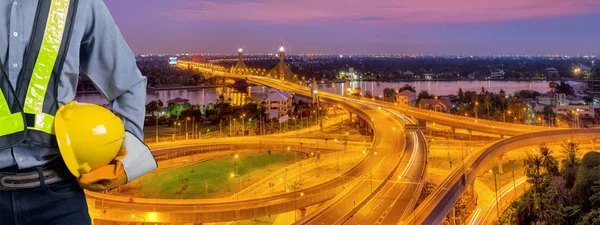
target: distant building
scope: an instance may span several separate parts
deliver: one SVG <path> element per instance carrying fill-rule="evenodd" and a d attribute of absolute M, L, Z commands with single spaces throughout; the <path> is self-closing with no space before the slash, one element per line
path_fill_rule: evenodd
<path fill-rule="evenodd" d="M 431 109 L 435 111 L 442 112 L 447 112 L 451 109 L 451 105 L 450 101 L 443 99 L 422 99 L 418 102 L 419 108 L 427 109 Z"/>
<path fill-rule="evenodd" d="M 505 72 L 502 70 L 498 70 L 500 71 L 491 72 L 490 76 L 489 78 L 493 80 L 501 80 L 505 78 Z"/>
<path fill-rule="evenodd" d="M 587 92 L 591 94 L 593 94 L 600 95 L 600 78 L 598 77 L 590 77 L 587 82 Z"/>
<path fill-rule="evenodd" d="M 423 76 L 425 80 L 431 80 L 436 76 L 432 73 L 424 73 Z"/>
<path fill-rule="evenodd" d="M 200 55 L 194 55 L 196 56 L 192 56 L 192 62 L 206 62 L 206 60 L 204 56 Z"/>
<path fill-rule="evenodd" d="M 407 71 L 403 73 L 404 76 L 408 78 L 415 78 L 414 74 L 415 75 L 413 72 L 407 70 Z"/>
<path fill-rule="evenodd" d="M 355 71 L 353 67 L 349 67 L 347 71 L 340 71 L 339 74 L 338 78 L 340 79 L 349 80 L 359 80 L 361 79 L 361 75 L 357 72 Z"/>
<path fill-rule="evenodd" d="M 537 96 L 535 101 L 539 104 L 551 106 L 564 105 L 569 105 L 570 103 L 567 99 L 565 94 L 559 93 L 549 92 L 545 94 Z"/>
<path fill-rule="evenodd" d="M 236 106 L 240 106 L 244 105 L 253 101 L 251 92 L 252 90 L 250 85 L 244 80 L 239 80 L 231 84 L 230 84 L 225 87 L 221 87 L 216 89 L 217 94 L 222 95 L 227 101 L 228 99 L 230 104 Z"/>
<path fill-rule="evenodd" d="M 469 73 L 468 75 L 468 79 L 473 80 L 476 78 L 475 75 L 475 73 Z"/>
<path fill-rule="evenodd" d="M 578 114 L 580 118 L 591 118 L 595 117 L 595 113 L 593 108 L 592 106 L 582 105 L 565 105 L 563 106 L 556 106 L 554 109 L 554 113 L 558 115 L 569 116 L 574 116 L 572 115 L 576 113 Z"/>
<path fill-rule="evenodd" d="M 266 109 L 266 113 L 269 119 L 278 118 L 285 116 L 287 116 L 287 112 L 292 109 L 293 96 L 287 92 L 279 91 L 274 91 L 268 95 L 268 97 L 264 100 Z"/>
<path fill-rule="evenodd" d="M 403 105 L 415 106 L 417 97 L 415 92 L 409 90 L 405 90 L 401 92 L 396 94 L 396 102 Z"/>
<path fill-rule="evenodd" d="M 557 69 L 553 67 L 549 68 L 547 68 L 546 71 L 546 78 L 551 79 L 556 79 L 560 78 L 560 77 L 559 73 Z"/>

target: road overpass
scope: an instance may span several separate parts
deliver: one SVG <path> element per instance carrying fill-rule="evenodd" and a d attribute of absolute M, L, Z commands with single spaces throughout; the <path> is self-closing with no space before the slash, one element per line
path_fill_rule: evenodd
<path fill-rule="evenodd" d="M 318 92 L 318 96 L 323 97 L 341 99 L 345 101 L 350 101 L 363 104 L 390 109 L 395 109 L 405 115 L 413 117 L 419 120 L 427 121 L 442 125 L 448 126 L 454 128 L 463 129 L 471 131 L 478 131 L 502 135 L 513 136 L 532 132 L 557 129 L 550 127 L 536 126 L 511 123 L 506 123 L 488 120 L 479 119 L 439 112 L 398 104 L 384 102 L 366 98 L 350 97 L 341 97 L 337 94 L 326 92 Z M 178 62 L 186 68 L 188 65 L 201 71 L 206 72 L 218 76 L 245 79 L 251 82 L 302 95 L 308 96 L 312 95 L 309 88 L 298 84 L 294 84 L 261 76 L 241 75 L 229 73 L 224 70 L 216 70 L 215 67 L 194 67 L 194 65 L 201 65 L 183 61 Z"/>
<path fill-rule="evenodd" d="M 102 220 L 119 221 L 138 221 L 130 215 L 144 214 L 151 218 L 155 218 L 150 222 L 183 223 L 192 223 L 226 221 L 240 220 L 272 215 L 304 208 L 330 199 L 337 195 L 344 190 L 346 184 L 354 177 L 369 169 L 365 157 L 352 168 L 334 179 L 313 187 L 291 193 L 276 193 L 270 196 L 235 200 L 227 199 L 153 199 L 133 198 L 104 195 L 96 193 L 88 193 L 88 201 L 93 218 Z M 378 152 L 382 155 L 391 154 L 399 154 L 404 149 L 391 148 L 390 145 L 399 146 L 403 140 L 396 137 L 401 131 L 399 123 L 397 132 L 392 132 L 395 124 L 399 120 L 382 111 L 365 107 L 359 104 L 346 102 L 335 99 L 328 99 L 364 119 L 368 125 L 376 128 L 371 149 L 372 152 Z"/>
<path fill-rule="evenodd" d="M 506 152 L 526 146 L 538 145 L 547 142 L 570 141 L 578 142 L 581 141 L 594 141 L 600 139 L 600 129 L 596 129 L 567 129 L 529 133 L 498 141 L 475 153 L 468 157 L 463 164 L 453 170 L 452 172 L 428 198 L 422 202 L 412 214 L 397 224 L 440 224 L 454 205 L 457 200 L 462 194 L 468 185 L 471 185 L 475 179 L 477 174 L 485 170 L 485 164 L 500 157 Z"/>
<path fill-rule="evenodd" d="M 377 205 L 382 209 L 376 219 L 390 211 L 394 205 L 394 210 L 413 210 L 410 206 L 415 204 L 421 189 L 421 183 L 426 167 L 426 148 L 423 135 L 419 132 L 411 132 L 410 137 L 406 137 L 401 128 L 406 124 L 414 123 L 398 113 L 398 109 L 388 110 L 386 106 L 377 105 L 366 101 L 348 98 L 334 94 L 324 92 L 319 94 L 320 100 L 331 104 L 348 104 L 353 103 L 355 107 L 365 111 L 374 110 L 379 114 L 385 115 L 382 119 L 371 116 L 371 120 L 379 122 L 393 118 L 397 121 L 391 121 L 387 124 L 392 124 L 392 131 L 402 132 L 403 139 L 412 144 L 410 150 L 403 142 L 400 146 L 397 138 L 388 139 L 381 137 L 385 142 L 378 148 L 386 149 L 386 147 L 400 152 L 390 155 L 379 153 L 382 158 L 373 171 L 368 171 L 372 179 L 360 181 L 352 190 L 345 193 L 346 197 L 336 199 L 334 204 L 328 205 L 326 209 L 318 211 L 315 215 L 310 215 L 298 222 L 312 224 L 334 224 L 343 223 L 366 204 L 383 188 L 386 196 L 400 196 L 384 203 L 378 202 Z M 259 76 L 245 76 L 208 69 L 200 69 L 221 76 L 225 76 L 250 80 L 248 81 L 307 96 L 314 94 L 306 87 Z M 379 126 L 373 127 L 377 132 L 385 134 L 390 133 L 389 126 L 387 131 Z M 360 178 L 365 171 L 358 171 L 350 178 Z M 394 204 L 398 201 L 405 201 L 412 204 Z M 393 177 L 404 177 L 401 179 L 389 179 Z M 367 159 L 371 161 L 379 159 Z"/>
<path fill-rule="evenodd" d="M 239 220 L 274 214 L 299 209 L 328 200 L 336 196 L 346 202 L 350 192 L 357 189 L 345 189 L 350 179 L 359 174 L 365 174 L 374 157 L 365 157 L 355 167 L 335 179 L 314 187 L 292 193 L 283 193 L 265 197 L 249 199 L 241 199 L 237 201 L 225 201 L 221 199 L 185 200 L 134 199 L 112 196 L 99 196 L 92 194 L 93 201 L 90 208 L 97 212 L 95 218 L 122 221 L 132 221 L 130 213 L 144 213 L 149 214 L 150 218 L 155 218 L 153 222 L 202 222 Z M 411 165 L 400 166 L 403 156 L 398 157 L 393 155 L 403 153 L 404 148 L 397 148 L 404 145 L 402 141 L 406 138 L 401 138 L 396 134 L 403 131 L 393 132 L 389 131 L 402 127 L 399 123 L 401 119 L 396 116 L 390 115 L 391 111 L 408 114 L 417 119 L 430 121 L 451 127 L 493 133 L 503 135 L 515 135 L 533 131 L 551 129 L 541 127 L 513 124 L 507 124 L 439 113 L 421 109 L 397 106 L 392 104 L 349 98 L 321 91 L 318 95 L 323 101 L 338 105 L 357 115 L 374 128 L 375 132 L 371 154 L 378 152 L 388 159 L 395 157 L 396 163 L 395 169 L 391 170 L 378 167 L 380 172 L 389 176 L 393 175 L 397 170 L 404 170 Z M 309 89 L 303 86 L 257 76 L 243 76 L 227 73 L 222 70 L 207 69 L 199 68 L 219 76 L 223 76 L 246 79 L 252 82 L 307 96 L 311 96 Z M 393 164 L 394 160 L 389 160 L 384 164 L 385 159 L 379 159 L 376 164 L 386 165 Z M 406 183 L 419 183 L 421 178 L 415 176 Z M 384 180 L 377 185 L 380 190 L 390 183 Z M 368 194 L 365 199 L 367 204 L 372 196 Z M 340 198 L 338 194 L 343 191 L 347 194 Z M 337 215 L 322 214 L 332 218 Z M 417 151 L 412 151 L 409 160 Z M 389 190 L 396 189 L 394 184 Z M 399 182 L 403 186 L 410 185 Z M 356 187 L 362 187 L 360 183 Z M 343 213 L 343 217 L 349 214 Z"/>

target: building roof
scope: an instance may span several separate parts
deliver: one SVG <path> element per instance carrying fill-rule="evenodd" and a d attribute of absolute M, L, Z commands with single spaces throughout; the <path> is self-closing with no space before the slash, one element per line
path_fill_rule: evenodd
<path fill-rule="evenodd" d="M 415 97 L 416 97 L 416 93 L 410 90 L 404 90 L 396 95 L 400 96 Z"/>
<path fill-rule="evenodd" d="M 183 99 L 179 97 L 176 98 L 168 101 L 166 102 L 169 103 L 173 103 L 180 104 L 185 103 L 190 101 L 187 99 Z"/>
<path fill-rule="evenodd" d="M 275 101 L 279 102 L 289 100 L 287 99 L 291 98 L 291 95 L 288 93 L 280 91 L 278 91 L 270 94 L 265 101 Z"/>
<path fill-rule="evenodd" d="M 432 106 L 440 104 L 445 106 L 446 108 L 450 108 L 451 104 L 449 100 L 443 99 L 421 99 L 418 104 L 421 105 L 432 105 Z"/>

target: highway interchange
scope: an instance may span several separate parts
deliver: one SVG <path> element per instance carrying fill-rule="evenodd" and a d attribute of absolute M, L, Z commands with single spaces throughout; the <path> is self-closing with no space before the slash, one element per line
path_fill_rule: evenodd
<path fill-rule="evenodd" d="M 282 192 L 256 198 L 251 197 L 234 201 L 230 199 L 190 199 L 178 200 L 156 199 L 134 199 L 88 192 L 88 201 L 94 218 L 113 221 L 132 221 L 131 212 L 151 213 L 156 222 L 177 223 L 193 223 L 241 220 L 282 213 L 299 209 L 304 210 L 309 206 L 325 202 L 295 223 L 302 224 L 439 224 L 467 185 L 473 182 L 475 172 L 483 168 L 482 164 L 504 152 L 520 146 L 538 144 L 543 141 L 569 139 L 573 139 L 575 135 L 583 140 L 595 141 L 600 131 L 591 129 L 581 130 L 554 130 L 550 128 L 516 124 L 510 124 L 476 119 L 364 99 L 350 98 L 326 92 L 319 92 L 318 97 L 324 102 L 337 105 L 358 116 L 373 128 L 374 132 L 373 142 L 365 148 L 369 151 L 349 170 L 339 176 L 309 188 L 292 192 Z M 458 129 L 463 129 L 470 133 L 476 131 L 511 137 L 500 141 L 470 155 L 466 163 L 456 168 L 434 193 L 415 209 L 416 202 L 420 194 L 427 164 L 427 142 L 422 132 L 403 129 L 408 124 L 415 124 L 419 119 Z M 180 62 L 185 66 L 189 65 L 200 70 L 219 76 L 246 79 L 251 82 L 306 96 L 314 94 L 307 87 L 265 77 L 236 75 L 186 62 Z M 287 145 L 301 141 L 289 139 L 290 143 L 276 143 L 281 140 L 261 139 L 272 144 Z M 201 145 L 222 145 L 224 140 L 215 139 L 215 142 L 205 142 Z M 191 142 L 183 144 L 179 147 L 187 147 L 199 144 Z M 312 140 L 301 140 L 307 144 Z M 159 144 L 155 148 L 167 147 Z M 228 141 L 245 141 L 233 139 Z"/>

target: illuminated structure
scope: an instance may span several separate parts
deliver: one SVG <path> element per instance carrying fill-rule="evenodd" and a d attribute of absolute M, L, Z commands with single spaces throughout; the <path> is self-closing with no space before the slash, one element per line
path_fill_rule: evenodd
<path fill-rule="evenodd" d="M 246 74 L 247 70 L 248 72 L 248 68 L 246 65 L 243 61 L 243 50 L 241 46 L 240 46 L 238 50 L 238 60 L 236 64 L 232 66 L 231 71 L 233 73 L 242 74 Z"/>
<path fill-rule="evenodd" d="M 360 80 L 362 76 L 357 72 L 355 71 L 353 67 L 348 68 L 348 71 L 340 71 L 339 74 L 339 79 L 352 80 Z"/>
<path fill-rule="evenodd" d="M 280 60 L 278 64 L 277 64 L 268 72 L 268 76 L 276 79 L 288 81 L 293 81 L 297 80 L 295 75 L 284 62 L 285 54 L 286 56 L 285 49 L 282 42 L 280 45 L 279 52 L 279 56 Z"/>

